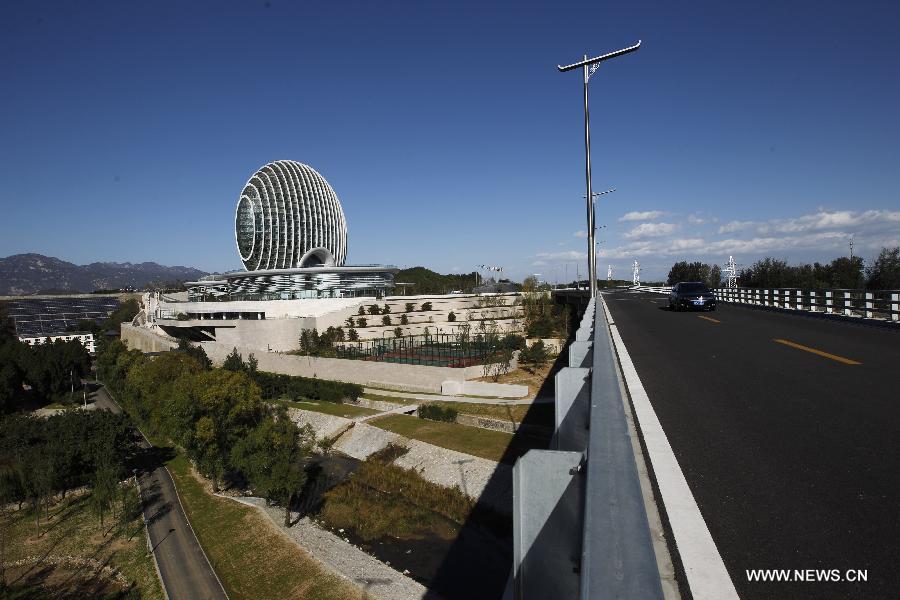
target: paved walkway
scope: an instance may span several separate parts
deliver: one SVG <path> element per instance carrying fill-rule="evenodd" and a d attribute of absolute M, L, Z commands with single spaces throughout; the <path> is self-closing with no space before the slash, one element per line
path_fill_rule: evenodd
<path fill-rule="evenodd" d="M 151 546 L 166 596 L 170 600 L 222 600 L 228 597 L 206 557 L 182 509 L 173 480 L 165 466 L 159 466 L 150 472 L 139 475 L 144 517 Z M 104 386 L 95 391 L 96 406 L 118 413 L 122 410 L 108 393 Z M 145 448 L 152 446 L 142 437 L 140 445 Z"/>
<path fill-rule="evenodd" d="M 384 396 L 423 401 L 440 402 L 452 402 L 476 404 L 505 405 L 529 405 L 533 403 L 539 403 L 554 402 L 553 396 L 543 396 L 535 398 L 518 399 L 500 398 L 469 397 L 461 396 L 448 396 L 436 394 L 416 393 L 403 392 L 364 387 L 363 392 L 365 396 Z"/>
<path fill-rule="evenodd" d="M 418 600 L 424 598 L 427 593 L 430 600 L 437 597 L 421 584 L 397 571 L 337 535 L 318 526 L 305 517 L 301 519 L 291 527 L 283 527 L 283 508 L 275 506 L 266 506 L 265 499 L 254 497 L 227 498 L 256 508 L 265 515 L 288 537 L 296 544 L 326 566 L 330 570 L 352 582 L 374 597 L 386 600 Z"/>

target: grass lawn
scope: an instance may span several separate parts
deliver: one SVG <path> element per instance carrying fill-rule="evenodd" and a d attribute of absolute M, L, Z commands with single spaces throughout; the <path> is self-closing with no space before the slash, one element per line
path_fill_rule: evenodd
<path fill-rule="evenodd" d="M 406 398 L 394 396 L 375 394 L 364 394 L 361 398 L 366 400 L 381 401 L 405 405 L 418 404 L 422 403 L 423 401 L 411 398 Z"/>
<path fill-rule="evenodd" d="M 182 454 L 167 463 L 191 524 L 231 600 L 243 598 L 281 598 L 327 600 L 367 598 L 365 593 L 339 577 L 328 572 L 304 551 L 284 536 L 268 518 L 255 509 L 224 498 L 213 496 L 192 473 L 187 459 Z"/>
<path fill-rule="evenodd" d="M 546 442 L 539 438 L 524 435 L 520 433 L 515 435 L 452 423 L 433 421 L 405 415 L 392 415 L 371 420 L 367 423 L 403 436 L 426 442 L 441 447 L 492 460 L 512 464 L 516 458 L 531 448 L 546 448 Z"/>
<path fill-rule="evenodd" d="M 313 411 L 340 417 L 351 418 L 376 414 L 382 411 L 380 411 L 348 404 L 340 404 L 333 402 L 310 400 L 304 400 L 300 401 L 282 401 L 286 406 L 300 409 Z"/>
<path fill-rule="evenodd" d="M 119 520 L 109 512 L 102 527 L 96 514 L 89 507 L 90 494 L 82 493 L 77 495 L 71 494 L 51 507 L 49 521 L 42 515 L 40 530 L 36 528 L 34 513 L 29 507 L 0 515 L 0 562 L 11 563 L 24 558 L 27 562 L 26 566 L 7 568 L 5 575 L 6 580 L 13 588 L 42 589 L 48 593 L 47 597 L 108 597 L 123 591 L 122 586 L 99 574 L 103 564 L 108 564 L 118 570 L 139 592 L 143 599 L 162 600 L 164 596 L 152 560 L 148 553 L 142 518 L 137 510 Z M 79 559 L 91 559 L 87 564 L 75 564 Z"/>
<path fill-rule="evenodd" d="M 427 402 L 446 408 L 452 408 L 463 414 L 479 416 L 510 422 L 521 423 L 528 415 L 527 422 L 552 426 L 554 407 L 553 403 L 544 403 L 533 405 L 527 404 L 523 405 L 519 404 L 513 405 L 449 402 Z"/>

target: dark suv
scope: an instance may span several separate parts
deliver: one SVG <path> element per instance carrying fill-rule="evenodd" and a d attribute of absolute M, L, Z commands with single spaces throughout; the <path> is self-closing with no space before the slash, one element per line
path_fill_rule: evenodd
<path fill-rule="evenodd" d="M 714 295 L 703 282 L 679 282 L 673 286 L 669 296 L 669 309 L 675 311 L 688 309 L 707 310 L 712 311 L 716 309 L 716 299 Z"/>

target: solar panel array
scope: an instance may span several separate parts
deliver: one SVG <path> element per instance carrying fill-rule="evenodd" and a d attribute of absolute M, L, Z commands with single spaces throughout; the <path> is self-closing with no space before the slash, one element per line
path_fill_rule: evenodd
<path fill-rule="evenodd" d="M 99 322 L 104 320 L 120 306 L 119 298 L 115 296 L 97 296 L 95 297 L 61 297 L 34 299 L 19 299 L 2 301 L 4 312 L 14 322 L 17 335 L 47 335 L 64 332 L 71 326 L 76 326 L 79 320 L 91 319 Z"/>

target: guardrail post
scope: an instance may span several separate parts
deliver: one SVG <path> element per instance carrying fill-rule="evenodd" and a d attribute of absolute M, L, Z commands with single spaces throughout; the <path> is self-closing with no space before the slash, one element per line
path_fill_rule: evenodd
<path fill-rule="evenodd" d="M 891 293 L 891 315 L 890 317 L 891 321 L 896 322 L 900 319 L 900 314 L 898 314 L 898 308 L 900 308 L 900 294 L 896 293 Z"/>
<path fill-rule="evenodd" d="M 589 368 L 592 363 L 592 350 L 593 342 L 587 341 L 573 341 L 569 347 L 569 367 L 578 367 Z"/>
<path fill-rule="evenodd" d="M 852 305 L 851 292 L 845 290 L 844 295 L 844 311 L 843 309 L 844 314 L 848 316 L 852 315 Z"/>
<path fill-rule="evenodd" d="M 833 299 L 833 292 L 829 290 L 825 292 L 825 312 L 830 314 L 834 312 Z"/>
<path fill-rule="evenodd" d="M 865 318 L 873 318 L 874 314 L 873 312 L 874 302 L 874 294 L 871 292 L 865 292 Z"/>
<path fill-rule="evenodd" d="M 517 600 L 542 600 L 548 598 L 578 598 L 580 589 L 580 563 L 583 522 L 584 479 L 580 476 L 582 457 L 581 452 L 566 452 L 531 450 L 516 461 L 513 470 L 513 493 L 514 563 L 513 567 L 514 595 Z"/>
<path fill-rule="evenodd" d="M 555 377 L 555 427 L 551 447 L 556 450 L 584 451 L 587 447 L 591 401 L 590 396 L 591 369 L 567 367 L 560 370 Z"/>

